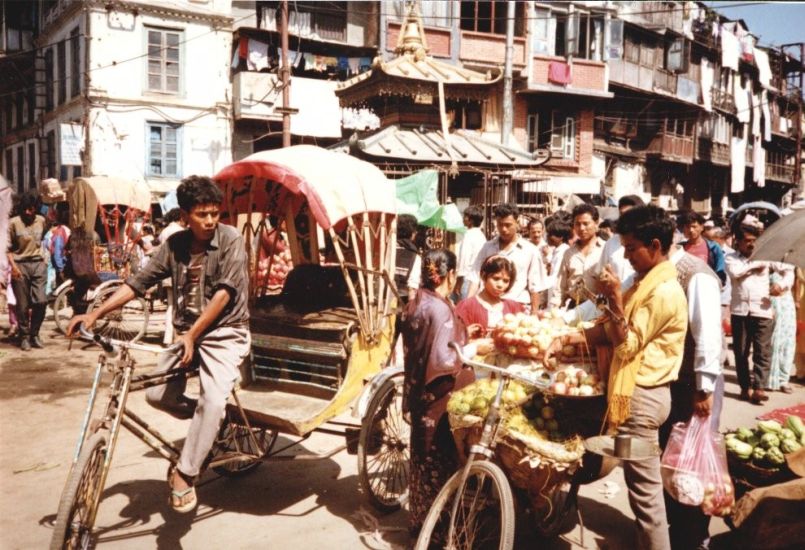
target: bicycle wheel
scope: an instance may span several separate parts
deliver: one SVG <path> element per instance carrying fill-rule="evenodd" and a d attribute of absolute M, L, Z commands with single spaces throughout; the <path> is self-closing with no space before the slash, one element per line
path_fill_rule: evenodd
<path fill-rule="evenodd" d="M 428 550 L 432 544 L 456 550 L 511 550 L 514 544 L 515 526 L 515 514 L 513 496 L 505 474 L 499 467 L 490 461 L 483 460 L 471 463 L 466 481 L 462 482 L 463 470 L 453 475 L 439 493 L 425 519 L 415 546 L 415 550 Z M 456 510 L 453 515 L 454 502 Z"/>
<path fill-rule="evenodd" d="M 74 290 L 74 286 L 70 285 L 62 289 L 56 296 L 53 303 L 53 318 L 57 328 L 62 334 L 66 334 L 66 330 L 70 320 L 74 314 L 72 305 Z"/>
<path fill-rule="evenodd" d="M 229 457 L 234 458 L 240 456 L 239 460 L 233 460 L 219 466 L 214 466 L 212 470 L 222 476 L 234 477 L 248 473 L 258 467 L 262 463 L 260 459 L 268 454 L 276 441 L 278 435 L 277 431 L 253 426 L 251 428 L 252 438 L 248 427 L 239 419 L 235 418 L 235 413 L 227 412 L 226 417 L 220 428 L 218 436 L 212 448 L 209 459 L 211 461 Z M 246 458 L 243 454 L 253 455 L 259 457 L 252 459 Z"/>
<path fill-rule="evenodd" d="M 403 380 L 402 375 L 386 380 L 371 398 L 361 426 L 357 450 L 360 488 L 374 508 L 383 513 L 390 513 L 399 509 L 408 489 L 409 448 L 410 428 L 403 418 L 402 404 Z"/>
<path fill-rule="evenodd" d="M 137 297 L 120 307 L 110 312 L 97 322 L 94 331 L 103 336 L 124 341 L 135 342 L 144 336 L 148 328 L 149 310 L 146 300 L 141 297 Z M 113 294 L 124 283 L 121 281 L 111 281 L 99 287 L 88 311 L 96 309 Z"/>
<path fill-rule="evenodd" d="M 99 432 L 91 436 L 85 443 L 77 461 L 70 474 L 60 501 L 50 546 L 50 550 L 75 549 L 84 549 L 92 547 L 94 518 L 103 489 L 100 485 L 108 449 L 108 441 L 105 433 Z"/>
<path fill-rule="evenodd" d="M 553 538 L 572 529 L 574 525 L 569 525 L 571 519 L 577 512 L 577 496 L 579 485 L 573 482 L 567 482 L 555 488 L 549 498 L 550 502 L 547 512 L 541 511 L 534 511 L 533 525 L 536 532 L 541 538 Z"/>

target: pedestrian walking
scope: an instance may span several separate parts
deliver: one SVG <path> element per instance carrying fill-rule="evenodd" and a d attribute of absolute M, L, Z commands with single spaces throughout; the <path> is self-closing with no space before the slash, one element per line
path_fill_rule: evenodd
<path fill-rule="evenodd" d="M 772 307 L 774 314 L 774 326 L 771 345 L 771 360 L 769 376 L 764 389 L 788 393 L 792 392 L 789 382 L 794 364 L 794 359 L 796 348 L 796 309 L 792 293 L 795 277 L 794 266 L 786 264 L 784 270 L 771 273 L 770 278 L 770 291 Z"/>

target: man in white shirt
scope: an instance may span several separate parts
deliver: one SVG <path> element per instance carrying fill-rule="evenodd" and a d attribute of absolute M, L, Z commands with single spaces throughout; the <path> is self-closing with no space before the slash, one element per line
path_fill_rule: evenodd
<path fill-rule="evenodd" d="M 519 235 L 519 225 L 517 221 L 519 214 L 517 207 L 511 204 L 499 204 L 494 209 L 494 214 L 498 236 L 486 242 L 477 256 L 471 272 L 467 276 L 470 282 L 469 296 L 473 296 L 480 287 L 480 270 L 483 263 L 487 258 L 496 255 L 504 256 L 514 263 L 517 271 L 515 280 L 511 288 L 503 297 L 522 303 L 534 313 L 539 309 L 540 292 L 546 289 L 546 272 L 540 253 L 534 245 Z"/>
<path fill-rule="evenodd" d="M 458 246 L 457 263 L 457 281 L 455 289 L 456 302 L 467 298 L 470 284 L 468 276 L 473 267 L 476 258 L 487 239 L 480 227 L 484 219 L 484 210 L 478 206 L 470 205 L 463 211 L 463 223 L 467 229 Z"/>
<path fill-rule="evenodd" d="M 573 306 L 582 301 L 577 294 L 578 285 L 581 281 L 586 288 L 595 293 L 597 289 L 598 264 L 602 254 L 605 241 L 597 237 L 597 229 L 599 214 L 596 207 L 585 203 L 575 206 L 572 213 L 573 227 L 578 240 L 565 252 L 557 277 L 555 291 L 551 305 L 560 306 L 570 302 Z"/>
<path fill-rule="evenodd" d="M 754 226 L 740 225 L 735 230 L 735 240 L 736 250 L 726 257 L 726 269 L 732 285 L 731 312 L 731 320 L 736 368 L 739 384 L 741 388 L 741 399 L 760 405 L 769 398 L 762 389 L 769 375 L 771 358 L 771 341 L 774 328 L 773 311 L 770 296 L 770 272 L 786 269 L 782 263 L 750 261 L 756 241 L 762 230 Z M 749 355 L 751 351 L 753 368 L 749 371 Z"/>
<path fill-rule="evenodd" d="M 547 229 L 547 241 L 550 252 L 547 256 L 543 252 L 543 257 L 546 261 L 546 265 L 547 277 L 546 282 L 547 288 L 544 303 L 549 305 L 552 299 L 552 295 L 555 291 L 556 279 L 565 253 L 569 248 L 568 242 L 572 236 L 572 227 L 566 220 L 557 218 L 549 222 Z"/>
<path fill-rule="evenodd" d="M 624 281 L 635 272 L 631 265 L 624 257 L 624 250 L 621 244 L 620 236 L 615 234 L 605 243 L 597 269 L 598 274 L 602 272 L 607 265 L 611 268 L 621 281 Z M 644 206 L 644 202 L 638 195 L 625 195 L 619 199 L 618 204 L 619 215 L 622 215 L 630 209 L 639 206 Z"/>

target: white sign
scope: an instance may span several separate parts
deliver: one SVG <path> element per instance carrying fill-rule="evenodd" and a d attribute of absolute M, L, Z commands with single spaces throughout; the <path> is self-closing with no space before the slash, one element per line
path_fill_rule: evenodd
<path fill-rule="evenodd" d="M 62 165 L 66 165 L 81 166 L 83 163 L 81 154 L 84 149 L 84 132 L 82 124 L 60 124 L 60 160 Z"/>

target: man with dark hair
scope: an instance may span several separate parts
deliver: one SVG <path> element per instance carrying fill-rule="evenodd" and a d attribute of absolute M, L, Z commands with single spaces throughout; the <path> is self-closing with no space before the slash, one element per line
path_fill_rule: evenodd
<path fill-rule="evenodd" d="M 539 309 L 540 299 L 540 292 L 546 289 L 546 274 L 541 255 L 534 245 L 520 236 L 518 221 L 519 211 L 514 204 L 499 204 L 493 209 L 498 236 L 486 242 L 476 257 L 472 270 L 467 276 L 470 282 L 469 296 L 473 296 L 480 286 L 480 271 L 484 261 L 490 256 L 499 255 L 506 257 L 515 264 L 516 270 L 515 282 L 503 298 L 518 301 L 535 313 Z"/>
<path fill-rule="evenodd" d="M 31 347 L 43 348 L 39 333 L 45 315 L 47 303 L 46 289 L 47 277 L 47 267 L 42 248 L 42 242 L 47 229 L 46 219 L 37 213 L 37 197 L 32 193 L 27 193 L 21 197 L 18 207 L 19 215 L 9 219 L 9 234 L 7 255 L 12 279 L 11 284 L 17 302 L 16 308 L 19 330 L 19 344 L 22 351 L 30 351 Z"/>
<path fill-rule="evenodd" d="M 421 258 L 417 247 L 414 242 L 418 224 L 416 218 L 409 214 L 400 214 L 397 219 L 397 225 L 395 282 L 403 304 L 407 303 L 410 297 L 414 295 L 419 286 L 421 266 Z"/>
<path fill-rule="evenodd" d="M 610 266 L 621 281 L 625 281 L 634 272 L 629 263 L 624 257 L 624 253 L 619 236 L 616 234 L 606 242 L 597 267 L 597 273 L 601 273 L 606 266 Z M 644 206 L 643 200 L 638 195 L 625 195 L 619 199 L 618 204 L 619 215 L 621 216 L 629 210 L 635 207 Z"/>
<path fill-rule="evenodd" d="M 468 297 L 470 282 L 468 277 L 477 256 L 486 241 L 486 237 L 480 227 L 484 218 L 484 210 L 478 206 L 470 205 L 463 211 L 463 223 L 467 229 L 458 245 L 457 283 L 455 290 L 456 303 Z"/>
<path fill-rule="evenodd" d="M 662 209 L 654 206 L 632 208 L 618 220 L 617 229 L 623 244 L 626 258 L 632 265 L 637 283 L 624 293 L 619 279 L 611 268 L 606 267 L 601 277 L 601 289 L 608 298 L 610 311 L 608 319 L 581 334 L 567 335 L 556 339 L 546 353 L 546 364 L 564 345 L 588 342 L 591 346 L 607 343 L 614 347 L 608 383 L 608 423 L 616 432 L 655 444 L 659 442 L 659 429 L 669 416 L 671 407 L 670 383 L 677 379 L 682 361 L 687 328 L 687 311 L 685 295 L 677 279 L 677 270 L 668 259 L 674 229 L 673 224 Z M 629 500 L 638 528 L 638 547 L 665 550 L 670 548 L 659 456 L 647 459 L 623 462 L 624 475 L 629 493 Z"/>
<path fill-rule="evenodd" d="M 541 250 L 546 244 L 546 242 L 543 238 L 545 231 L 545 225 L 541 219 L 533 218 L 529 221 L 527 229 L 529 241 Z"/>
<path fill-rule="evenodd" d="M 80 322 L 90 330 L 98 319 L 120 307 L 169 275 L 174 289 L 174 324 L 178 332 L 177 345 L 161 355 L 156 373 L 165 372 L 190 364 L 198 365 L 201 390 L 198 403 L 184 395 L 186 381 L 182 379 L 147 389 L 146 398 L 149 403 L 180 418 L 193 418 L 176 468 L 171 470 L 168 481 L 171 490 L 170 507 L 181 513 L 190 512 L 197 504 L 194 483 L 213 444 L 225 411 L 227 399 L 240 376 L 239 366 L 250 352 L 248 297 L 249 280 L 246 250 L 240 233 L 235 227 L 219 224 L 222 192 L 209 177 L 191 176 L 184 179 L 176 191 L 182 218 L 188 229 L 170 236 L 154 253 L 146 266 L 130 278 L 101 306 L 87 314 L 74 317 L 68 328 L 68 334 L 72 334 Z"/>
<path fill-rule="evenodd" d="M 547 278 L 546 283 L 547 289 L 544 303 L 550 304 L 556 283 L 557 275 L 563 258 L 565 253 L 569 248 L 568 242 L 572 236 L 572 226 L 563 218 L 559 217 L 551 220 L 547 225 L 547 241 L 549 252 L 546 263 Z"/>
<path fill-rule="evenodd" d="M 677 218 L 677 227 L 684 235 L 687 240 L 679 243 L 686 251 L 706 262 L 719 278 L 723 285 L 727 278 L 724 254 L 720 246 L 715 242 L 704 238 L 704 229 L 705 219 L 701 214 L 691 211 L 686 211 L 679 214 Z"/>
<path fill-rule="evenodd" d="M 577 239 L 565 253 L 557 275 L 556 286 L 551 305 L 559 306 L 569 302 L 573 305 L 580 302 L 584 299 L 578 292 L 578 285 L 582 284 L 592 291 L 596 291 L 597 285 L 596 281 L 598 264 L 602 254 L 605 242 L 597 236 L 599 213 L 596 207 L 585 202 L 574 207 L 572 214 L 573 226 Z"/>
<path fill-rule="evenodd" d="M 770 295 L 770 275 L 772 271 L 785 271 L 785 265 L 772 262 L 749 261 L 757 239 L 763 230 L 753 226 L 740 225 L 735 228 L 735 251 L 727 255 L 726 268 L 732 287 L 731 312 L 731 320 L 736 371 L 741 392 L 740 398 L 759 405 L 769 398 L 761 387 L 769 376 L 771 361 L 771 344 L 774 328 L 773 310 Z M 753 368 L 749 371 L 749 356 L 751 352 Z"/>
<path fill-rule="evenodd" d="M 612 221 L 608 219 L 605 219 L 600 222 L 598 227 L 597 236 L 606 242 L 610 240 L 613 235 L 614 229 L 614 225 Z"/>

